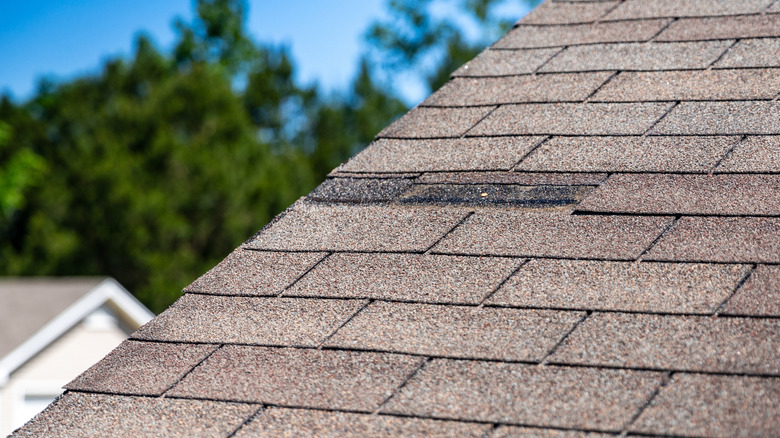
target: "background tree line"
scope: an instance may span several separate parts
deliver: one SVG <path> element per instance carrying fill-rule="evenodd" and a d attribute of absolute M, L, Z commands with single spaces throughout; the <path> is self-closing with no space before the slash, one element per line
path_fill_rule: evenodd
<path fill-rule="evenodd" d="M 0 275 L 109 275 L 115 277 L 156 313 L 176 299 L 181 289 L 212 266 L 300 196 L 310 191 L 330 170 L 368 144 L 379 130 L 409 109 L 390 84 L 397 74 L 417 74 L 432 91 L 448 80 L 448 75 L 512 25 L 497 12 L 504 0 L 453 0 L 457 14 L 446 16 L 432 14 L 433 0 L 389 0 L 387 20 L 371 23 L 366 32 L 368 47 L 349 89 L 325 93 L 316 85 L 296 83 L 294 62 L 286 48 L 252 41 L 244 27 L 246 4 L 238 0 L 196 0 L 194 21 L 175 20 L 176 40 L 173 50 L 161 51 L 145 36 L 137 37 L 132 57 L 107 61 L 97 74 L 59 83 L 41 80 L 33 98 L 20 104 L 5 96 L 0 99 Z M 469 38 L 466 27 L 479 36 Z"/>

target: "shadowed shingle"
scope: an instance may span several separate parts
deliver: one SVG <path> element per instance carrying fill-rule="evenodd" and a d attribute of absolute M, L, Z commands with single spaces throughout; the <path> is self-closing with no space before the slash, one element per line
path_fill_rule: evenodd
<path fill-rule="evenodd" d="M 687 41 L 717 39 L 729 39 L 759 37 L 780 36 L 780 21 L 777 16 L 769 15 L 749 15 L 745 16 L 715 17 L 709 18 L 683 18 L 673 23 L 657 37 L 655 41 Z"/>
<path fill-rule="evenodd" d="M 212 342 L 286 346 L 291 345 L 316 347 L 363 306 L 366 302 L 357 300 L 327 300 L 284 298 L 225 297 L 189 294 L 183 297 L 154 320 L 137 331 L 132 337 L 139 339 L 184 342 Z"/>
<path fill-rule="evenodd" d="M 460 137 L 484 117 L 492 111 L 494 107 L 452 108 L 446 109 L 417 107 L 381 131 L 376 137 L 405 138 L 426 138 L 449 137 Z"/>
<path fill-rule="evenodd" d="M 463 307 L 417 304 L 406 304 L 377 302 L 370 305 L 343 327 L 327 342 L 329 346 L 346 348 L 401 352 L 426 355 L 524 361 L 539 361 L 566 335 L 583 316 L 585 312 L 571 312 Z"/>
<path fill-rule="evenodd" d="M 774 38 L 769 39 L 749 39 L 740 41 L 730 50 L 725 55 L 714 67 L 718 68 L 743 67 L 780 67 L 780 39 Z"/>
<path fill-rule="evenodd" d="M 746 282 L 728 302 L 723 310 L 722 314 L 761 316 L 780 316 L 780 266 L 759 265 Z"/>
<path fill-rule="evenodd" d="M 621 430 L 644 403 L 661 380 L 661 373 L 638 371 L 608 370 L 488 362 L 435 359 L 412 378 L 388 403 L 382 412 L 467 420 L 520 423 L 528 425 L 611 430 Z"/>
<path fill-rule="evenodd" d="M 494 49 L 513 49 L 555 47 L 585 44 L 617 42 L 641 42 L 649 40 L 666 26 L 671 20 L 648 20 L 624 22 L 612 22 L 564 26 L 519 26 L 513 29 L 491 47 Z"/>
<path fill-rule="evenodd" d="M 631 427 L 631 431 L 668 435 L 704 436 L 763 437 L 775 436 L 780 427 L 780 382 L 779 378 L 759 378 L 753 377 L 676 374 L 668 384 L 660 390 L 659 394 Z"/>
<path fill-rule="evenodd" d="M 605 19 L 610 20 L 664 17 L 689 17 L 750 14 L 759 13 L 773 2 L 773 0 L 741 0 L 737 1 L 729 0 L 627 0 L 612 11 Z"/>
<path fill-rule="evenodd" d="M 487 50 L 481 53 L 476 57 L 451 74 L 456 77 L 460 76 L 469 77 L 475 76 L 479 77 L 484 76 L 508 76 L 529 74 L 534 72 L 560 50 L 556 48 L 551 48 L 547 49 L 515 50 L 505 51 L 507 50 Z"/>
<path fill-rule="evenodd" d="M 166 394 L 170 396 L 204 398 L 223 400 L 234 400 L 291 406 L 351 410 L 370 412 L 376 409 L 422 362 L 422 358 L 393 354 L 305 349 L 226 346 L 217 351 Z"/>
<path fill-rule="evenodd" d="M 734 148 L 733 152 L 729 154 L 715 170 L 718 172 L 780 172 L 780 136 L 751 136 Z"/>
<path fill-rule="evenodd" d="M 780 375 L 780 320 L 774 319 L 727 318 L 714 318 L 707 316 L 673 316 L 608 313 L 594 313 L 578 326 L 549 359 L 553 363 L 582 364 L 645 369 L 659 369 Z"/>
<path fill-rule="evenodd" d="M 603 173 L 558 173 L 496 172 L 437 172 L 423 174 L 416 181 L 420 184 L 510 184 L 533 185 L 598 185 L 606 179 L 607 174 Z"/>
<path fill-rule="evenodd" d="M 413 183 L 407 178 L 391 178 L 385 179 L 363 178 L 330 178 L 323 182 L 307 197 L 311 200 L 325 202 L 348 202 L 353 203 L 386 202 L 391 201 L 407 189 Z"/>
<path fill-rule="evenodd" d="M 486 303 L 503 305 L 590 310 L 610 310 L 638 312 L 674 312 L 711 314 L 726 300 L 749 270 L 748 265 L 719 265 L 676 263 L 649 263 L 560 260 L 531 260 L 509 279 Z"/>
<path fill-rule="evenodd" d="M 684 102 L 677 106 L 662 120 L 653 129 L 652 134 L 690 135 L 725 134 L 780 134 L 780 102 L 752 101 L 742 101 L 740 102 Z"/>

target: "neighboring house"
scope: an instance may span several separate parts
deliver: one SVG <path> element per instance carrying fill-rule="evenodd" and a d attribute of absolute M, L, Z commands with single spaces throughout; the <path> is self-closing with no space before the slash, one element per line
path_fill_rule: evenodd
<path fill-rule="evenodd" d="M 62 387 L 116 347 L 132 332 L 155 316 L 113 279 L 92 277 L 80 278 L 31 278 L 0 278 L 0 436 L 5 436 L 31 418 L 63 392 Z"/>

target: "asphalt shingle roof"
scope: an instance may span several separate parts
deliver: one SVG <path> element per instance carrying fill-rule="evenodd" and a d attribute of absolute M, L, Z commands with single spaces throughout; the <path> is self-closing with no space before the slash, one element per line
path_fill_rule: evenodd
<path fill-rule="evenodd" d="M 332 173 L 329 179 L 187 288 L 184 297 L 70 385 L 66 394 L 15 435 L 83 436 L 129 433 L 135 436 L 405 436 L 558 437 L 655 436 L 780 436 L 780 35 L 780 0 L 683 0 L 547 1 L 484 53 L 456 71 L 448 84 L 379 134 L 376 141 Z"/>

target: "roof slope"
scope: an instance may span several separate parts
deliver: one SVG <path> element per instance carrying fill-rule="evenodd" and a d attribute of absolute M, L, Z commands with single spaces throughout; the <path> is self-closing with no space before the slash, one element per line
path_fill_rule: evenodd
<path fill-rule="evenodd" d="M 301 200 L 188 288 L 185 296 L 67 388 L 71 391 L 17 434 L 99 434 L 129 428 L 155 435 L 264 435 L 535 436 L 562 437 L 634 435 L 709 436 L 775 436 L 780 428 L 780 14 L 780 0 L 546 1 L 492 47 L 454 73 L 454 79 L 412 111 L 382 131 L 372 145 L 340 167 L 309 197 Z"/>

